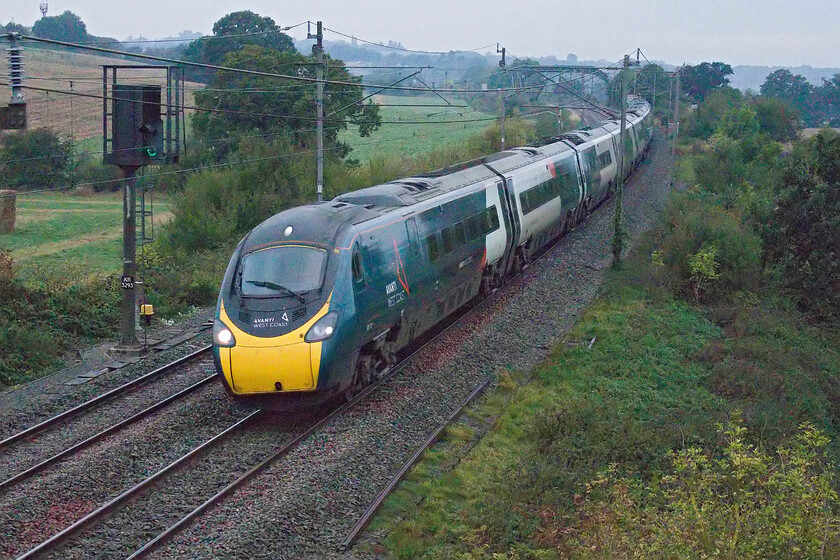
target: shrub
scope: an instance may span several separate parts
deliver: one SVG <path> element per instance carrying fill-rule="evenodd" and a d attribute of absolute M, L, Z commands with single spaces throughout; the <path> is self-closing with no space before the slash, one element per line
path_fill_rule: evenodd
<path fill-rule="evenodd" d="M 840 195 L 840 135 L 823 133 L 796 150 L 787 165 L 776 193 L 776 208 L 763 231 L 768 261 L 779 269 L 783 286 L 795 293 L 801 308 L 813 318 L 822 321 L 840 321 L 840 253 L 838 242 L 840 238 Z"/>
<path fill-rule="evenodd" d="M 55 363 L 58 358 L 81 339 L 89 339 L 111 335 L 119 321 L 119 305 L 120 299 L 116 279 L 103 275 L 72 274 L 59 277 L 42 277 L 36 285 L 26 283 L 16 276 L 9 253 L 0 249 L 0 345 L 3 349 L 3 358 L 0 362 L 0 384 L 7 385 L 27 380 L 36 372 Z"/>
<path fill-rule="evenodd" d="M 656 234 L 659 247 L 657 255 L 659 260 L 665 267 L 677 290 L 689 295 L 714 299 L 730 295 L 738 291 L 757 288 L 761 282 L 760 253 L 760 241 L 757 235 L 744 226 L 739 211 L 725 209 L 701 193 L 688 193 L 675 196 L 666 210 L 663 227 Z M 709 256 L 715 264 L 713 278 L 708 268 L 703 273 L 700 265 L 705 264 L 712 267 Z"/>
<path fill-rule="evenodd" d="M 66 184 L 72 150 L 72 143 L 61 139 L 57 134 L 47 129 L 36 129 L 13 133 L 0 137 L 0 185 L 18 190 L 28 190 L 61 186 Z"/>
<path fill-rule="evenodd" d="M 805 423 L 789 445 L 781 446 L 773 455 L 745 441 L 746 432 L 736 416 L 729 426 L 721 429 L 724 441 L 719 457 L 694 447 L 672 453 L 672 465 L 667 473 L 646 484 L 639 479 L 619 476 L 615 466 L 590 483 L 579 513 L 579 531 L 566 531 L 571 536 L 560 540 L 559 547 L 567 558 L 718 558 L 747 559 L 783 558 L 836 558 L 840 553 L 840 501 L 833 485 L 834 467 L 822 457 L 829 439 L 811 425 Z"/>

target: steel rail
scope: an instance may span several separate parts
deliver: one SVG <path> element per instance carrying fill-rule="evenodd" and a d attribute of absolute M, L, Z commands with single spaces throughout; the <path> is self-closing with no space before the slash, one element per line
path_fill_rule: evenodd
<path fill-rule="evenodd" d="M 88 409 L 110 398 L 126 391 L 154 377 L 162 374 L 210 350 L 213 347 L 209 345 L 139 377 L 125 384 L 108 391 L 83 403 L 19 432 L 0 441 L 0 450 L 26 437 L 41 431 L 53 425 L 70 416 Z"/>
<path fill-rule="evenodd" d="M 217 375 L 213 374 L 151 406 L 117 423 L 39 463 L 5 480 L 0 483 L 0 491 L 43 470 L 48 466 L 72 454 L 80 451 L 90 446 L 122 428 L 147 416 L 214 380 Z"/>
<path fill-rule="evenodd" d="M 254 420 L 262 411 L 258 409 L 240 420 L 162 469 L 132 487 L 51 537 L 34 548 L 17 558 L 17 560 L 25 560 L 47 551 L 55 549 L 60 543 L 93 521 L 103 516 L 111 511 L 124 501 L 150 486 L 153 482 L 190 459 L 206 448 L 216 443 L 226 436 Z"/>
<path fill-rule="evenodd" d="M 437 428 L 417 450 L 414 454 L 403 466 L 399 471 L 380 492 L 338 547 L 338 552 L 345 552 L 349 550 L 361 532 L 392 490 L 399 484 L 404 476 L 416 463 L 427 449 L 434 444 L 443 430 L 452 423 L 473 400 L 486 389 L 491 380 L 487 379 L 477 386 L 473 391 Z"/>

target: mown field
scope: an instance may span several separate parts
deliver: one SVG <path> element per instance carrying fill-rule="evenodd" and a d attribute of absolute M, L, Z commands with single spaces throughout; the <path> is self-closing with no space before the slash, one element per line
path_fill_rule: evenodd
<path fill-rule="evenodd" d="M 132 64 L 125 60 L 71 51 L 60 51 L 34 47 L 28 43 L 24 45 L 24 66 L 26 74 L 25 86 L 41 89 L 24 89 L 27 102 L 27 124 L 30 129 L 47 128 L 65 137 L 77 140 L 94 139 L 90 145 L 92 153 L 101 151 L 102 113 L 102 65 Z M 165 84 L 165 74 L 164 70 L 148 69 L 119 69 L 120 83 L 155 84 Z M 193 105 L 192 93 L 200 84 L 186 83 L 186 105 Z"/>
<path fill-rule="evenodd" d="M 353 129 L 340 133 L 340 140 L 350 146 L 353 150 L 350 156 L 364 163 L 375 157 L 392 157 L 401 158 L 417 156 L 447 145 L 456 144 L 494 124 L 496 116 L 478 112 L 468 108 L 453 108 L 439 107 L 443 102 L 440 98 L 427 96 L 396 96 L 376 95 L 373 100 L 379 104 L 383 125 L 368 138 L 361 138 Z M 422 121 L 470 120 L 475 118 L 477 122 L 437 124 L 407 124 Z M 454 100 L 453 104 L 461 103 Z M 437 105 L 424 107 L 422 105 Z"/>
<path fill-rule="evenodd" d="M 82 195 L 63 193 L 47 193 L 31 194 L 21 193 L 17 199 L 17 217 L 14 233 L 0 235 L 0 247 L 10 250 L 18 269 L 24 273 L 31 272 L 35 274 L 49 270 L 59 273 L 64 269 L 83 267 L 86 272 L 117 272 L 122 270 L 122 214 L 123 206 L 121 193 Z M 154 211 L 154 227 L 158 228 L 170 217 L 165 198 L 154 193 L 147 201 Z"/>

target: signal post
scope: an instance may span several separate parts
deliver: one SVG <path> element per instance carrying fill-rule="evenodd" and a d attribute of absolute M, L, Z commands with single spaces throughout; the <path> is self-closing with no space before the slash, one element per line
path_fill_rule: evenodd
<path fill-rule="evenodd" d="M 136 334 L 137 288 L 144 283 L 137 276 L 136 251 L 137 237 L 136 186 L 138 169 L 147 165 L 160 165 L 178 162 L 180 149 L 180 117 L 183 111 L 183 70 L 177 67 L 143 66 L 103 66 L 103 150 L 105 163 L 119 166 L 123 173 L 123 273 L 119 282 L 122 292 L 122 325 L 120 343 L 114 348 L 115 352 L 125 354 L 141 354 L 146 348 L 138 343 Z M 118 83 L 118 69 L 135 69 L 166 70 L 166 104 L 162 102 L 162 85 L 126 85 Z M 144 306 L 144 314 L 148 317 L 151 310 Z"/>

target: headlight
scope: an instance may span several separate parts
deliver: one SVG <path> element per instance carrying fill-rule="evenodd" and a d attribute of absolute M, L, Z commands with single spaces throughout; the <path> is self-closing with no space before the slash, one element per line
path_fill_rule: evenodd
<path fill-rule="evenodd" d="M 220 319 L 215 319 L 213 326 L 213 344 L 220 347 L 231 347 L 235 346 L 236 342 L 232 332 Z"/>
<path fill-rule="evenodd" d="M 304 340 L 307 342 L 317 342 L 328 339 L 334 334 L 338 317 L 338 313 L 334 311 L 328 313 L 314 324 L 309 330 L 305 336 Z"/>

